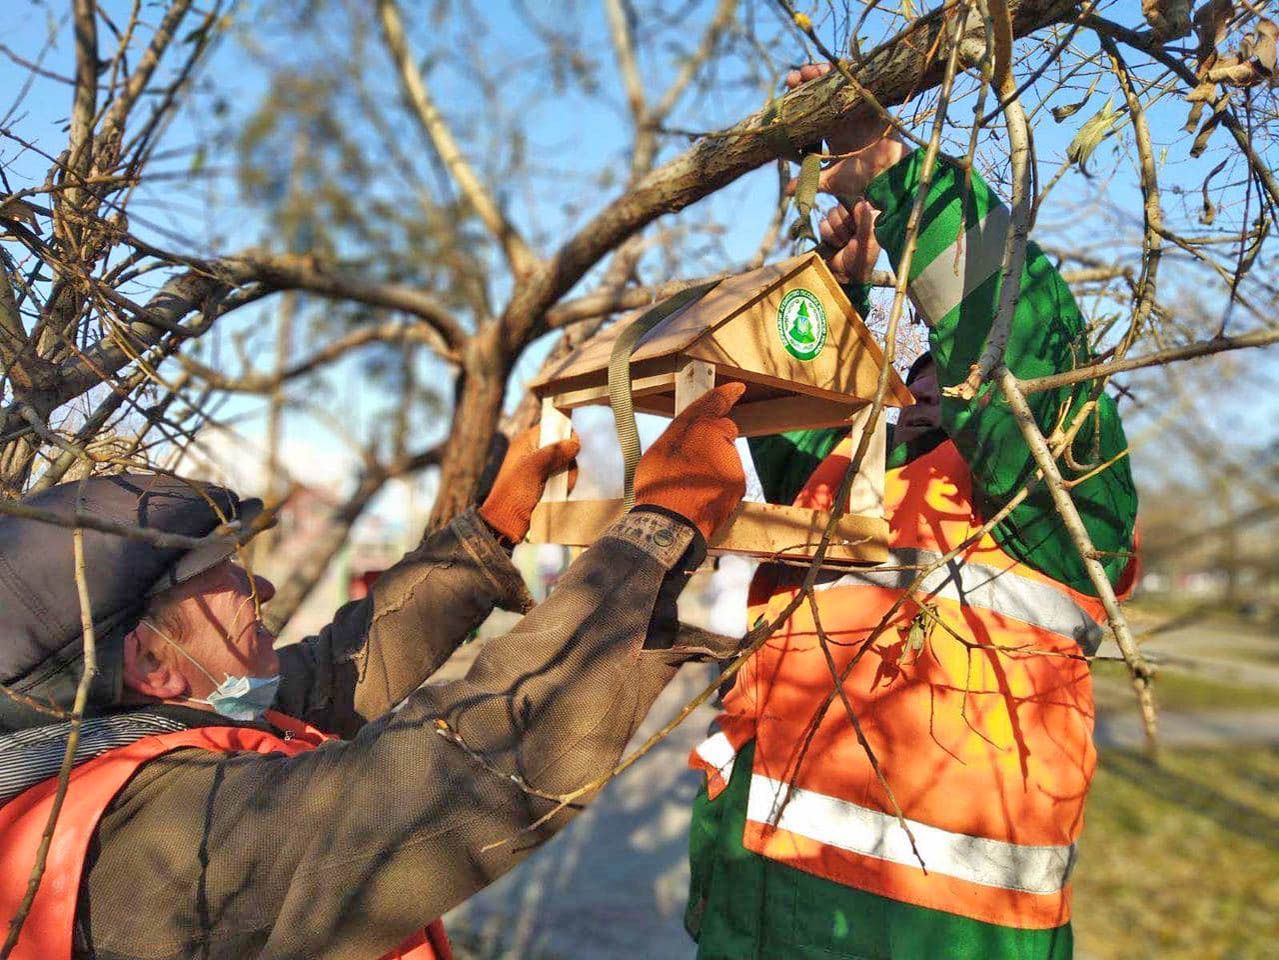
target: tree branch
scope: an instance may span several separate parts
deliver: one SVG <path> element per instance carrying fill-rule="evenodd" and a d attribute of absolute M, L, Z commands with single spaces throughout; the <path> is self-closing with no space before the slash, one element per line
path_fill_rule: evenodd
<path fill-rule="evenodd" d="M 648 112 L 643 83 L 635 56 L 633 41 L 627 16 L 621 0 L 605 0 L 605 7 L 613 46 L 632 117 L 637 127 L 646 126 Z"/>
<path fill-rule="evenodd" d="M 12 953 L 40 886 L 48 854 L 64 802 L 79 740 L 80 731 L 91 685 L 96 672 L 96 641 L 91 599 L 88 589 L 83 541 L 83 527 L 76 526 L 73 533 L 74 571 L 82 623 L 82 672 L 76 688 L 67 739 L 61 764 L 57 776 L 57 786 L 23 899 L 10 921 L 5 941 L 0 950 L 0 960 L 6 960 Z M 80 497 L 77 501 L 76 512 L 82 510 L 83 484 Z"/>
<path fill-rule="evenodd" d="M 764 137 L 765 116 L 762 110 L 729 129 L 704 138 L 690 150 L 652 171 L 583 226 L 513 297 L 502 317 L 503 343 L 513 351 L 544 330 L 544 313 L 611 249 L 662 214 L 678 211 L 778 156 L 774 138 Z M 935 46 L 945 19 L 935 12 L 914 22 L 908 44 L 899 37 L 876 48 L 853 70 L 861 83 L 887 105 L 895 105 L 939 81 L 942 65 L 921 53 Z M 794 90 L 780 100 L 790 141 L 797 143 L 813 142 L 848 116 L 868 110 L 857 93 L 833 73 Z M 1009 3 L 1016 37 L 1058 20 L 1072 8 L 1068 0 L 1025 0 Z"/>
<path fill-rule="evenodd" d="M 703 34 L 697 50 L 684 60 L 676 77 L 650 112 L 650 123 L 662 123 L 677 103 L 689 84 L 714 52 L 716 45 L 736 14 L 737 0 L 720 0 L 715 13 Z"/>
<path fill-rule="evenodd" d="M 335 340 L 303 359 L 271 373 L 250 372 L 236 376 L 228 375 L 191 358 L 179 354 L 175 357 L 180 364 L 210 388 L 222 391 L 244 393 L 269 393 L 289 381 L 313 372 L 319 368 L 337 360 L 354 350 L 370 343 L 422 343 L 435 348 L 438 344 L 431 331 L 420 324 L 406 324 L 399 320 L 385 323 L 360 327 Z"/>
<path fill-rule="evenodd" d="M 462 153 L 447 124 L 430 96 L 421 73 L 409 48 L 396 0 L 378 0 L 378 11 L 384 37 L 396 66 L 407 99 L 422 126 L 465 197 L 489 231 L 502 247 L 513 272 L 519 277 L 527 275 L 536 267 L 538 260 L 520 235 L 505 217 Z"/>
<path fill-rule="evenodd" d="M 1064 386 L 1128 371 L 1206 356 L 1227 351 L 1266 346 L 1279 342 L 1279 327 L 1259 330 L 1233 337 L 1220 337 L 1156 351 L 1142 356 L 1094 364 L 1061 373 L 1020 381 L 1021 392 L 1028 394 L 1057 389 Z"/>
<path fill-rule="evenodd" d="M 1013 413 L 1022 434 L 1047 485 L 1056 510 L 1079 553 L 1092 584 L 1106 612 L 1110 626 L 1130 671 L 1142 716 L 1148 747 L 1153 753 L 1156 746 L 1157 723 L 1151 686 L 1154 674 L 1137 647 L 1105 570 L 1096 558 L 1096 551 L 1049 448 L 1015 376 L 1004 366 L 997 373 L 997 382 Z"/>
<path fill-rule="evenodd" d="M 1111 37 L 1143 52 L 1177 75 L 1193 90 L 1201 82 L 1184 60 L 1165 51 L 1160 43 L 1151 36 L 1135 31 L 1109 20 L 1094 15 L 1087 18 L 1087 25 L 1101 35 Z M 1269 166 L 1259 158 L 1252 146 L 1250 134 L 1243 126 L 1228 105 L 1229 94 L 1221 94 L 1204 101 L 1233 136 L 1239 148 L 1247 158 L 1252 169 L 1266 190 L 1273 204 L 1279 208 L 1279 186 Z"/>
<path fill-rule="evenodd" d="M 453 311 L 428 293 L 407 286 L 369 281 L 325 268 L 309 257 L 287 256 L 270 257 L 244 256 L 209 263 L 210 270 L 223 275 L 238 287 L 256 282 L 278 290 L 301 290 L 335 300 L 353 300 L 367 305 L 406 312 L 422 320 L 435 336 L 423 338 L 447 359 L 455 360 L 469 335 L 454 318 Z"/>
<path fill-rule="evenodd" d="M 76 180 L 82 180 L 88 175 L 93 159 L 93 126 L 96 109 L 98 50 L 95 0 L 74 0 L 73 10 L 76 57 L 75 82 L 69 132 L 68 170 Z M 65 194 L 66 202 L 74 209 L 78 209 L 81 191 L 73 185 Z"/>

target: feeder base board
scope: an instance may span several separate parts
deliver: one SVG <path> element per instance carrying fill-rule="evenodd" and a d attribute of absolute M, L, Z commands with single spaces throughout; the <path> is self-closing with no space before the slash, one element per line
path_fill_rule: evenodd
<path fill-rule="evenodd" d="M 765 558 L 807 559 L 814 556 L 830 518 L 827 512 L 797 507 L 743 501 L 729 521 L 708 544 L 711 554 L 742 554 Z M 528 537 L 529 542 L 582 546 L 591 545 L 623 511 L 621 499 L 611 500 L 583 500 L 541 501 L 534 511 Z M 848 564 L 878 564 L 887 561 L 888 524 L 883 518 L 850 514 L 841 518 L 835 526 L 825 557 L 826 562 Z"/>

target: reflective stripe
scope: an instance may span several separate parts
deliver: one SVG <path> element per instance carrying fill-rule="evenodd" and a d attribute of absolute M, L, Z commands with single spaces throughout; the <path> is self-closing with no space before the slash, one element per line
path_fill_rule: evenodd
<path fill-rule="evenodd" d="M 1103 634 L 1103 627 L 1066 592 L 1043 582 L 1018 575 L 1010 570 L 983 564 L 969 563 L 953 558 L 923 578 L 914 595 L 923 599 L 937 597 L 954 601 L 967 607 L 987 609 L 1074 640 L 1087 655 L 1095 652 Z M 871 568 L 853 571 L 816 584 L 815 589 L 824 590 L 852 586 L 875 586 L 902 591 L 912 583 L 921 569 L 936 563 L 944 554 L 926 550 L 898 549 L 890 552 L 887 564 L 898 569 Z"/>
<path fill-rule="evenodd" d="M 895 816 L 802 788 L 790 789 L 787 784 L 755 773 L 751 779 L 747 809 L 748 820 L 773 826 L 829 846 L 906 866 L 920 867 L 908 837 Z M 1029 846 L 950 832 L 917 821 L 906 820 L 926 870 L 980 885 L 1041 895 L 1059 894 L 1067 882 L 1076 857 L 1076 846 Z M 784 800 L 780 818 L 773 818 Z"/>
<path fill-rule="evenodd" d="M 989 208 L 986 218 L 971 227 L 953 244 L 937 255 L 918 275 L 911 285 L 911 290 L 930 324 L 938 322 L 1001 268 L 1004 244 L 1010 221 L 1009 209 L 1000 203 Z"/>
<path fill-rule="evenodd" d="M 736 750 L 723 732 L 717 732 L 696 747 L 695 753 L 719 774 L 725 784 L 731 779 L 736 757 Z"/>

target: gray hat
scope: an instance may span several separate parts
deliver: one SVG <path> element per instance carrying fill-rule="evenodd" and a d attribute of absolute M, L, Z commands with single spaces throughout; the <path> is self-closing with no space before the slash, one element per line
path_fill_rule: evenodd
<path fill-rule="evenodd" d="M 0 515 L 0 685 L 0 734 L 49 723 L 58 719 L 36 706 L 44 703 L 69 711 L 82 670 L 81 612 L 74 572 L 73 528 L 9 515 Z M 99 712 L 119 704 L 122 687 L 122 640 L 139 619 L 150 596 L 204 571 L 232 554 L 235 544 L 223 542 L 195 549 L 165 548 L 113 534 L 84 529 L 86 578 L 97 640 L 98 673 L 90 689 L 89 712 Z M 24 500 L 24 504 L 74 518 L 77 500 L 83 491 L 83 512 L 108 520 L 191 537 L 204 537 L 229 521 L 247 525 L 262 511 L 261 500 L 243 500 L 226 488 L 160 475 L 126 474 L 63 484 Z"/>

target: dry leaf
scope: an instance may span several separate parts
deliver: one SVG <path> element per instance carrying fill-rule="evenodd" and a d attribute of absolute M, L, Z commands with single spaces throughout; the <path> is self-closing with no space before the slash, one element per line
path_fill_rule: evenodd
<path fill-rule="evenodd" d="M 1228 157 L 1220 162 L 1204 179 L 1201 189 L 1203 206 L 1200 221 L 1205 226 L 1212 224 L 1215 219 L 1216 211 L 1215 205 L 1210 200 L 1208 191 L 1210 183 L 1226 166 L 1230 158 Z"/>
<path fill-rule="evenodd" d="M 1250 32 L 1243 37 L 1236 52 L 1228 56 L 1222 56 L 1215 50 L 1202 57 L 1198 71 L 1201 84 L 1189 95 L 1188 99 L 1205 98 L 1211 94 L 1203 92 L 1206 85 L 1221 84 L 1242 87 L 1249 87 L 1268 80 L 1274 76 L 1276 63 L 1276 41 L 1279 37 L 1279 28 L 1269 19 L 1263 18 L 1257 21 L 1256 32 Z M 1218 29 L 1218 42 L 1221 37 Z"/>
<path fill-rule="evenodd" d="M 1279 38 L 1279 29 L 1274 22 L 1266 18 L 1258 20 L 1256 37 L 1252 44 L 1251 56 L 1253 60 L 1265 73 L 1267 77 L 1271 76 L 1275 73 L 1276 59 L 1276 43 Z"/>
<path fill-rule="evenodd" d="M 1219 109 L 1205 121 L 1195 139 L 1189 152 L 1191 157 L 1199 157 L 1206 149 L 1212 134 L 1221 121 L 1222 113 Z M 1226 100 L 1223 100 L 1221 105 L 1224 109 Z"/>
<path fill-rule="evenodd" d="M 1094 79 L 1088 89 L 1080 100 L 1074 103 L 1062 105 L 1053 108 L 1051 112 L 1055 121 L 1059 123 L 1078 112 L 1086 104 L 1096 89 L 1100 77 Z"/>
<path fill-rule="evenodd" d="M 33 226 L 38 226 L 37 211 L 32 205 L 21 199 L 11 199 L 0 203 L 0 219 L 26 222 Z"/>
<path fill-rule="evenodd" d="M 1214 55 L 1217 47 L 1226 36 L 1229 24 L 1234 14 L 1234 3 L 1230 0 L 1213 0 L 1194 15 L 1194 23 L 1199 42 L 1197 56 L 1202 69 L 1205 62 Z"/>
<path fill-rule="evenodd" d="M 1087 173 L 1086 163 L 1100 143 L 1116 128 L 1123 118 L 1123 114 L 1114 107 L 1112 100 L 1108 98 L 1101 110 L 1082 125 L 1067 149 L 1067 159 L 1079 166 L 1082 172 Z"/>
<path fill-rule="evenodd" d="M 1142 11 L 1147 22 L 1158 39 L 1165 40 L 1186 36 L 1190 32 L 1192 0 L 1142 0 Z"/>

